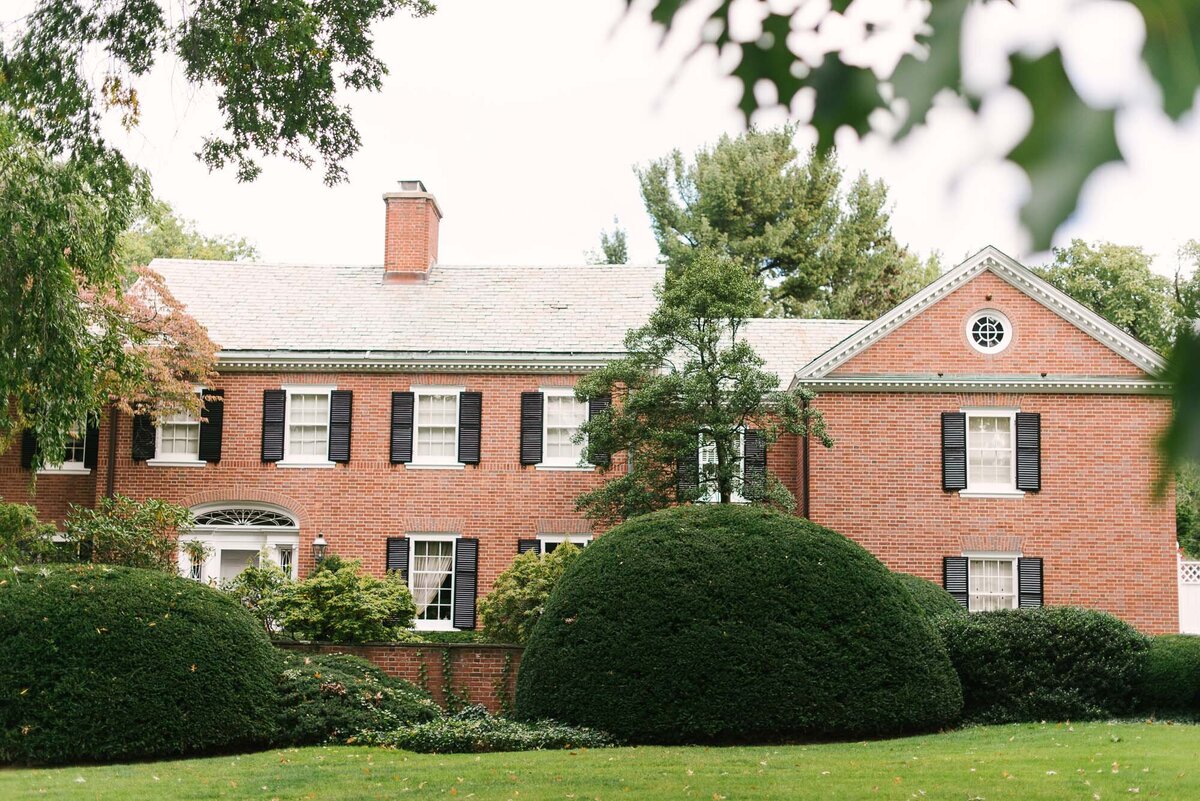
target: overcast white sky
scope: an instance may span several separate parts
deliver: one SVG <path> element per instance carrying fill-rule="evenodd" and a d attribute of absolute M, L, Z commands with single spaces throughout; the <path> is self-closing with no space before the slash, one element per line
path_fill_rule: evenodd
<path fill-rule="evenodd" d="M 272 159 L 257 183 L 239 185 L 230 173 L 210 173 L 192 156 L 202 136 L 220 124 L 211 95 L 192 93 L 170 67 L 160 70 L 143 90 L 144 123 L 132 135 L 119 137 L 128 153 L 152 172 L 157 192 L 207 232 L 245 235 L 268 261 L 381 263 L 383 206 L 380 196 L 402 178 L 422 178 L 444 208 L 440 254 L 442 263 L 577 263 L 616 214 L 629 232 L 632 259 L 651 262 L 658 257 L 632 169 L 677 147 L 687 152 L 744 127 L 736 105 L 739 89 L 711 51 L 683 63 L 686 41 L 660 41 L 643 4 L 626 16 L 623 0 L 441 0 L 436 15 L 419 21 L 401 15 L 378 28 L 378 53 L 392 70 L 382 92 L 351 97 L 364 147 L 349 163 L 349 183 L 330 189 L 322 184 L 321 173 Z M 852 135 L 838 139 L 844 165 L 884 179 L 891 187 L 896 235 L 919 252 L 941 251 L 951 263 L 989 243 L 1019 257 L 1030 257 L 1016 208 L 1027 187 L 1022 172 L 996 157 L 1023 132 L 1028 113 L 1022 97 L 1001 92 L 986 102 L 979 117 L 949 103 L 936 108 L 930 125 L 900 147 L 888 147 L 877 137 L 860 142 Z M 1158 269 L 1173 272 L 1176 248 L 1188 238 L 1199 238 L 1200 122 L 1193 114 L 1174 127 L 1148 107 L 1122 113 L 1118 136 L 1130 165 L 1107 169 L 1086 188 L 1084 206 L 1057 236 L 1062 243 L 1074 236 L 1141 245 L 1158 255 Z M 986 87 L 1003 80 L 1005 48 L 1063 42 L 1070 70 L 1097 102 L 1143 97 L 1151 101 L 1155 92 L 1135 60 L 1141 44 L 1140 17 L 1118 0 L 1028 0 L 1017 9 L 1001 6 L 970 19 L 967 72 L 972 85 Z M 895 14 L 913 0 L 859 0 L 860 14 Z M 785 120 L 783 111 L 762 115 L 764 125 Z M 840 36 L 862 36 L 853 26 Z"/>

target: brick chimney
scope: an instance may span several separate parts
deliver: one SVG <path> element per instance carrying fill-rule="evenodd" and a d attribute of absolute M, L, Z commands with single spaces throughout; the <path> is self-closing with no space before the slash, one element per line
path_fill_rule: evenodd
<path fill-rule="evenodd" d="M 439 224 L 442 214 L 435 198 L 420 180 L 400 180 L 400 191 L 384 193 L 385 211 L 384 280 L 388 282 L 409 282 L 425 280 L 432 266 L 437 263 Z"/>

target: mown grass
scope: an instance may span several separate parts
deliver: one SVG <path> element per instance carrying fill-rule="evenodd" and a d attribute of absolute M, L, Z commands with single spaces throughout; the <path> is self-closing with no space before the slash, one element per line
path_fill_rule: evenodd
<path fill-rule="evenodd" d="M 344 746 L 277 750 L 247 755 L 114 766 L 0 770 L 0 798 L 5 799 L 299 799 L 304 800 L 465 798 L 534 801 L 541 799 L 823 799 L 952 799 L 992 801 L 1131 799 L 1200 799 L 1200 726 L 1138 723 L 1090 723 L 975 727 L 945 734 L 872 742 L 760 747 L 646 747 L 577 751 L 441 756 Z"/>

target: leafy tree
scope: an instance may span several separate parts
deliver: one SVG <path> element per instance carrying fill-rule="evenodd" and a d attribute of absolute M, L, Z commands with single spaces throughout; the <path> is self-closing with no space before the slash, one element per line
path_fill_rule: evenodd
<path fill-rule="evenodd" d="M 638 171 L 641 191 L 659 247 L 672 277 L 706 251 L 717 251 L 739 263 L 759 281 L 760 308 L 791 316 L 872 317 L 882 313 L 938 275 L 936 263 L 923 264 L 895 240 L 890 229 L 886 186 L 860 175 L 844 194 L 841 189 L 843 174 L 833 153 L 821 157 L 810 151 L 802 157 L 794 145 L 794 125 L 770 130 L 751 130 L 735 138 L 724 136 L 712 147 L 701 148 L 689 163 L 678 150 Z"/>
<path fill-rule="evenodd" d="M 241 180 L 257 177 L 259 157 L 279 155 L 310 167 L 319 158 L 329 184 L 345 179 L 344 163 L 361 142 L 341 92 L 379 89 L 386 68 L 373 52 L 372 24 L 404 9 L 419 17 L 434 11 L 430 0 L 365 0 L 349 3 L 314 0 L 266 0 L 250 3 L 228 0 L 175 4 L 160 0 L 35 0 L 32 12 L 7 27 L 0 48 L 0 224 L 0 450 L 9 446 L 22 428 L 31 428 L 40 443 L 62 442 L 112 400 L 148 399 L 154 409 L 199 411 L 198 400 L 184 385 L 209 379 L 215 348 L 172 300 L 144 296 L 131 303 L 121 295 L 128 278 L 120 254 L 122 237 L 150 208 L 149 179 L 105 140 L 102 123 L 112 111 L 128 129 L 137 124 L 142 104 L 136 85 L 160 59 L 176 59 L 190 87 L 215 91 L 225 130 L 206 138 L 198 156 L 213 169 L 232 164 Z M 148 277 L 140 289 L 164 289 Z"/>
<path fill-rule="evenodd" d="M 630 331 L 625 338 L 626 356 L 582 378 L 575 391 L 580 400 L 611 395 L 612 408 L 587 420 L 580 429 L 591 461 L 601 461 L 599 454 L 627 453 L 628 466 L 600 487 L 577 498 L 577 506 L 591 518 L 611 523 L 711 493 L 722 503 L 729 503 L 736 492 L 752 499 L 792 508 L 794 500 L 783 484 L 769 476 L 748 483 L 742 479 L 740 441 L 746 428 L 758 428 L 768 446 L 784 432 L 801 435 L 809 431 L 827 445 L 832 444 L 819 413 L 809 405 L 813 396 L 806 390 L 780 390 L 778 377 L 762 369 L 764 363 L 743 337 L 744 326 L 758 304 L 758 284 L 742 266 L 727 256 L 705 253 L 683 265 L 674 279 L 657 289 L 659 304 L 644 326 Z M 702 438 L 716 455 L 704 465 L 694 488 L 677 491 L 676 466 L 694 459 Z"/>
<path fill-rule="evenodd" d="M 600 251 L 589 251 L 586 255 L 587 263 L 592 264 L 628 264 L 628 255 L 626 231 L 620 227 L 619 220 L 614 216 L 614 227 L 611 233 L 602 229 L 600 233 Z"/>
<path fill-rule="evenodd" d="M 480 601 L 478 606 L 484 635 L 491 641 L 522 644 L 526 643 L 533 626 L 541 616 L 547 599 L 566 569 L 580 553 L 580 549 L 569 542 L 564 542 L 551 552 L 544 555 L 531 551 L 517 557 L 495 580 L 492 591 Z"/>
<path fill-rule="evenodd" d="M 155 569 L 172 574 L 176 574 L 176 554 L 179 534 L 187 531 L 193 521 L 189 509 L 156 499 L 140 501 L 118 494 L 100 500 L 95 508 L 73 507 L 65 522 L 66 540 L 83 561 L 139 568 Z"/>
<path fill-rule="evenodd" d="M 250 260 L 258 257 L 257 249 L 244 238 L 206 235 L 197 231 L 192 221 L 180 218 L 168 202 L 156 200 L 152 202 L 141 218 L 121 236 L 118 246 L 118 260 L 120 265 L 128 269 L 148 265 L 155 258 L 173 258 L 233 261 Z"/>
<path fill-rule="evenodd" d="M 303 581 L 285 583 L 279 587 L 267 613 L 282 630 L 300 639 L 344 643 L 386 640 L 403 638 L 415 615 L 416 609 L 407 585 L 395 571 L 381 579 L 362 573 L 360 561 L 326 560 Z"/>
<path fill-rule="evenodd" d="M 1035 271 L 1050 283 L 1161 353 L 1169 352 L 1180 322 L 1182 309 L 1177 299 L 1177 287 L 1166 277 L 1152 271 L 1152 258 L 1139 247 L 1101 243 L 1089 244 L 1076 238 L 1068 247 L 1054 249 L 1054 262 Z"/>
<path fill-rule="evenodd" d="M 1184 552 L 1193 559 L 1200 559 L 1200 468 L 1193 464 L 1185 464 L 1180 466 L 1176 474 L 1176 517 L 1177 539 Z"/>

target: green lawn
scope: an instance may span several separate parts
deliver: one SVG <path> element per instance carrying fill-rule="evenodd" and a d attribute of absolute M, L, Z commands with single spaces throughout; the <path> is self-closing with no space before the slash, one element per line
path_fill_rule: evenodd
<path fill-rule="evenodd" d="M 1090 723 L 973 728 L 944 735 L 859 743 L 748 748 L 628 748 L 586 751 L 440 756 L 357 747 L 322 747 L 282 750 L 247 755 L 120 766 L 0 771 L 0 799 L 304 799 L 417 799 L 446 797 L 530 801 L 541 799 L 883 799 L 1084 800 L 1129 798 L 1200 799 L 1200 726 Z"/>

